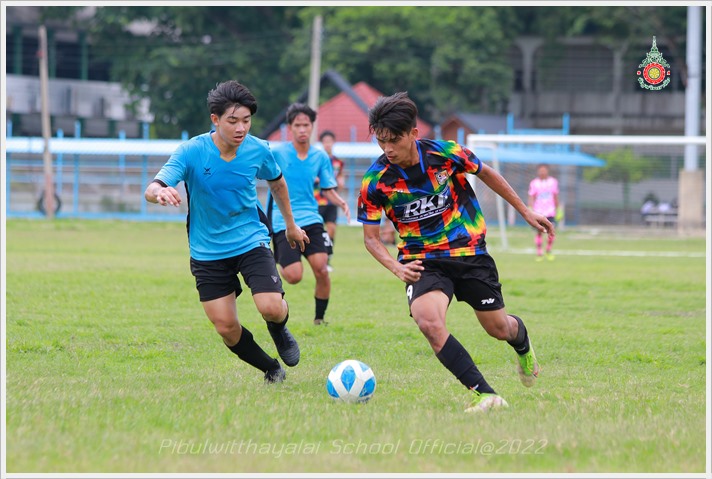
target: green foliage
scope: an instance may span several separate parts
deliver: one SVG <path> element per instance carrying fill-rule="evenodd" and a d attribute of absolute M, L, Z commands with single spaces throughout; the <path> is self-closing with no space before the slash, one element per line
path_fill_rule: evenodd
<path fill-rule="evenodd" d="M 499 269 L 508 310 L 524 318 L 543 369 L 537 385 L 527 390 L 518 381 L 511 347 L 486 335 L 467 305 L 453 300 L 448 316 L 448 329 L 468 348 L 485 377 L 509 403 L 511 408 L 478 418 L 462 413 L 470 395 L 441 365 L 408 315 L 404 285 L 367 255 L 360 227 L 339 227 L 327 327 L 312 326 L 314 278 L 307 272 L 301 284 L 284 286 L 290 306 L 290 328 L 302 345 L 302 363 L 288 370 L 286 383 L 267 388 L 260 373 L 237 360 L 222 344 L 200 306 L 189 266 L 184 224 L 70 220 L 44 221 L 7 221 L 6 342 L 6 468 L 10 474 L 185 473 L 434 473 L 597 473 L 609 476 L 624 473 L 700 474 L 706 469 L 706 339 L 704 238 L 565 230 L 557 234 L 555 262 L 536 263 L 531 252 L 531 228 L 510 229 L 511 252 L 499 252 L 495 228 L 488 239 Z M 359 358 L 373 367 L 379 383 L 373 400 L 361 406 L 332 403 L 325 390 L 326 374 L 335 363 L 349 357 Z M 269 354 L 277 354 L 247 290 L 237 299 L 239 317 Z M 237 449 L 241 441 L 271 445 L 267 452 Z M 233 444 L 233 451 L 219 453 L 201 449 L 203 444 Z M 316 453 L 285 448 L 301 442 L 321 445 Z M 650 256 L 621 256 L 626 250 Z M 384 444 L 400 445 L 389 453 Z"/>
<path fill-rule="evenodd" d="M 111 60 L 113 77 L 124 84 L 132 94 L 138 97 L 149 97 L 155 116 L 156 134 L 160 137 L 178 137 L 181 131 L 186 130 L 192 135 L 207 131 L 210 125 L 206 103 L 207 93 L 219 82 L 233 78 L 247 85 L 258 99 L 258 112 L 253 121 L 253 128 L 257 129 L 287 102 L 286 91 L 283 85 L 290 80 L 290 75 L 276 74 L 283 46 L 292 39 L 289 30 L 296 7 L 273 8 L 257 7 L 167 7 L 99 7 L 91 27 L 94 49 L 104 58 Z M 132 34 L 128 26 L 144 21 L 144 34 Z"/>
<path fill-rule="evenodd" d="M 606 180 L 627 183 L 633 183 L 638 182 L 644 179 L 650 174 L 651 170 L 650 165 L 646 163 L 645 158 L 640 157 L 633 152 L 632 148 L 627 147 L 600 154 L 599 157 L 606 161 L 606 166 L 599 168 L 585 168 L 584 173 L 584 178 L 588 181 Z"/>
<path fill-rule="evenodd" d="M 234 78 L 248 85 L 259 101 L 259 111 L 253 121 L 253 132 L 258 132 L 308 87 L 312 20 L 317 13 L 323 15 L 322 70 L 333 69 L 353 83 L 365 81 L 386 94 L 406 90 L 417 101 L 422 117 L 436 123 L 455 110 L 488 113 L 504 113 L 513 85 L 513 74 L 508 57 L 512 41 L 521 34 L 545 36 L 553 45 L 560 36 L 594 36 L 602 45 L 613 46 L 649 44 L 651 31 L 668 47 L 673 58 L 682 58 L 682 38 L 686 23 L 686 7 L 619 7 L 439 6 L 209 6 L 170 7 L 160 6 L 113 6 L 96 8 L 96 15 L 84 26 L 91 34 L 91 55 L 110 63 L 114 80 L 121 82 L 136 99 L 150 98 L 158 137 L 177 137 L 183 129 L 195 136 L 210 127 L 205 102 L 208 91 L 221 81 Z M 43 7 L 43 15 L 58 17 L 77 7 Z M 328 86 L 322 92 L 322 100 L 337 92 Z M 139 23 L 144 31 L 132 30 Z M 540 80 L 544 81 L 547 73 L 541 71 Z"/>
<path fill-rule="evenodd" d="M 512 16 L 510 8 L 382 7 L 120 7 L 100 7 L 90 26 L 93 54 L 111 63 L 113 78 L 122 83 L 136 99 L 147 97 L 155 114 L 156 134 L 160 137 L 177 137 L 183 129 L 197 135 L 209 126 L 205 106 L 206 93 L 219 81 L 235 78 L 251 88 L 261 106 L 252 126 L 256 132 L 308 87 L 312 18 L 319 13 L 324 14 L 324 29 L 322 69 L 335 69 L 352 82 L 364 81 L 387 93 L 406 89 L 420 105 L 422 115 L 436 122 L 455 109 L 474 109 L 480 111 L 502 111 L 510 90 L 511 72 L 505 59 L 511 37 L 505 26 Z M 149 27 L 141 34 L 132 33 L 128 27 L 137 22 Z M 333 89 L 325 88 L 325 94 L 334 94 Z"/>
<path fill-rule="evenodd" d="M 420 106 L 421 114 L 432 121 L 441 121 L 446 114 L 456 110 L 501 111 L 510 91 L 511 73 L 505 58 L 512 38 L 503 27 L 504 18 L 511 16 L 511 10 L 492 7 L 336 7 L 319 11 L 324 14 L 326 30 L 323 45 L 323 65 L 338 71 L 352 82 L 365 81 L 386 94 L 391 94 L 397 91 L 408 91 Z M 288 57 L 294 61 L 304 61 L 297 52 L 305 48 L 305 44 L 294 44 Z"/>
<path fill-rule="evenodd" d="M 542 35 L 551 40 L 563 36 L 595 36 L 600 43 L 618 47 L 622 42 L 638 43 L 642 39 L 646 42 L 653 33 L 666 43 L 679 41 L 679 36 L 685 32 L 687 10 L 686 6 L 627 6 L 611 7 L 589 6 L 540 6 L 515 8 L 518 25 L 523 34 Z"/>
<path fill-rule="evenodd" d="M 81 7 L 75 6 L 54 6 L 50 7 L 46 6 L 40 6 L 39 11 L 40 23 L 51 22 L 57 20 L 65 21 L 69 20 L 70 23 L 75 21 L 75 16 L 81 9 Z"/>

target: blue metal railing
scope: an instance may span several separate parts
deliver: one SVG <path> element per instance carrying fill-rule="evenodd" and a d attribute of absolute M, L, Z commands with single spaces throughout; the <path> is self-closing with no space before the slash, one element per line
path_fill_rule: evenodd
<path fill-rule="evenodd" d="M 127 139 L 124 132 L 120 132 L 118 138 L 81 138 L 81 125 L 76 125 L 74 138 L 65 136 L 61 129 L 50 141 L 50 150 L 52 154 L 55 191 L 63 207 L 57 213 L 57 217 L 89 218 L 124 218 L 140 220 L 184 220 L 187 206 L 170 210 L 145 202 L 143 191 L 150 180 L 180 144 L 189 138 L 185 131 L 180 140 L 148 140 L 148 124 L 143 127 L 143 139 Z M 38 137 L 12 137 L 12 123 L 8 121 L 6 148 L 6 217 L 43 217 L 37 203 L 43 193 L 44 173 L 42 157 L 45 141 Z M 383 152 L 374 143 L 337 143 L 334 147 L 335 154 L 345 160 L 346 190 L 343 195 L 355 215 L 360 177 L 373 160 Z M 261 199 L 266 198 L 266 182 L 257 186 Z"/>

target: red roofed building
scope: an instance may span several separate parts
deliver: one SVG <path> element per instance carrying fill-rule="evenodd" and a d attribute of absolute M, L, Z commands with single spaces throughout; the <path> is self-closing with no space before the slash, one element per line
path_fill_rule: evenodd
<path fill-rule="evenodd" d="M 343 91 L 320 105 L 317 116 L 317 138 L 325 129 L 334 132 L 337 142 L 368 142 L 373 141 L 369 133 L 367 108 L 371 108 L 379 97 L 385 95 L 364 82 L 360 82 L 352 87 L 352 92 L 363 101 L 361 105 L 356 101 L 347 92 Z M 266 138 L 270 141 L 291 141 L 291 135 L 285 127 L 276 130 Z M 417 124 L 420 137 L 432 137 L 432 126 L 418 117 Z"/>

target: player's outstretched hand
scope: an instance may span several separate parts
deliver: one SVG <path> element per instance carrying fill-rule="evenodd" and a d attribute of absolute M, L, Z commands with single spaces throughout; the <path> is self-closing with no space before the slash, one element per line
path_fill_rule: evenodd
<path fill-rule="evenodd" d="M 403 264 L 399 263 L 394 274 L 401 280 L 406 283 L 412 283 L 420 279 L 421 273 L 424 269 L 421 260 L 416 260 Z"/>
<path fill-rule="evenodd" d="M 345 200 L 342 206 L 342 209 L 346 217 L 347 223 L 347 224 L 350 223 L 351 219 L 350 214 L 350 209 L 347 202 L 346 204 Z"/>
<path fill-rule="evenodd" d="M 310 243 L 309 237 L 308 237 L 306 232 L 295 224 L 291 224 L 293 225 L 288 226 L 285 233 L 286 238 L 292 249 L 299 245 L 300 251 L 304 252 L 306 244 Z"/>
<path fill-rule="evenodd" d="M 544 216 L 538 213 L 536 213 L 530 210 L 528 215 L 524 218 L 529 224 L 542 233 L 547 233 L 547 235 L 553 237 L 555 234 L 555 229 L 553 224 Z"/>
<path fill-rule="evenodd" d="M 176 207 L 180 205 L 182 200 L 179 193 L 172 187 L 165 187 L 158 190 L 156 194 L 156 199 L 157 203 L 163 206 L 171 205 Z"/>

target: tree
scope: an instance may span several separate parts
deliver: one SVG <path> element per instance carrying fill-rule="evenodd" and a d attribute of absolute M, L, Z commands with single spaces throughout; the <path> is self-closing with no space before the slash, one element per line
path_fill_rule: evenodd
<path fill-rule="evenodd" d="M 364 81 L 386 94 L 406 90 L 419 105 L 423 116 L 431 121 L 440 121 L 447 113 L 463 109 L 487 112 L 503 112 L 511 89 L 512 75 L 508 62 L 507 53 L 512 36 L 506 28 L 513 12 L 507 7 L 370 7 L 311 7 L 301 11 L 303 29 L 308 27 L 311 18 L 318 13 L 324 15 L 323 68 L 336 70 L 353 83 Z M 295 39 L 282 63 L 284 69 L 298 72 L 303 79 L 308 73 L 308 36 L 304 30 Z"/>
<path fill-rule="evenodd" d="M 99 7 L 90 25 L 94 53 L 111 60 L 113 78 L 121 83 L 137 99 L 148 98 L 155 116 L 154 127 L 156 137 L 177 137 L 185 129 L 192 135 L 206 131 L 210 126 L 206 101 L 208 91 L 221 81 L 235 79 L 247 85 L 258 100 L 258 113 L 253 121 L 253 128 L 258 128 L 280 110 L 287 100 L 287 92 L 282 85 L 292 77 L 289 73 L 280 74 L 278 65 L 284 45 L 290 41 L 296 7 L 273 8 L 269 7 L 148 7 Z"/>
<path fill-rule="evenodd" d="M 259 130 L 308 87 L 312 20 L 317 13 L 324 16 L 322 70 L 333 69 L 353 83 L 363 80 L 386 94 L 407 90 L 419 106 L 422 117 L 437 123 L 456 109 L 484 113 L 505 113 L 514 82 L 509 56 L 512 41 L 522 33 L 555 39 L 561 36 L 590 35 L 607 46 L 648 42 L 652 31 L 658 36 L 658 44 L 669 45 L 672 65 L 681 55 L 686 19 L 686 7 L 621 7 L 437 6 L 294 6 L 194 6 L 188 7 L 138 6 L 100 7 L 84 27 L 90 32 L 92 54 L 111 62 L 113 80 L 121 82 L 137 101 L 148 97 L 155 117 L 154 130 L 158 137 L 177 137 L 183 129 L 194 135 L 209 128 L 205 97 L 217 82 L 232 78 L 247 84 L 259 101 L 259 111 L 253 121 L 253 132 Z M 56 17 L 75 7 L 44 7 L 44 14 Z M 327 86 L 322 93 L 323 100 L 337 92 Z M 639 61 L 647 50 L 633 51 L 628 52 Z"/>
<path fill-rule="evenodd" d="M 512 82 L 506 54 L 511 37 L 512 9 L 507 7 L 211 7 L 114 6 L 97 8 L 87 27 L 91 35 L 93 55 L 111 62 L 112 79 L 122 83 L 136 101 L 148 97 L 155 117 L 153 133 L 159 137 L 177 137 L 183 129 L 194 135 L 209 127 L 204 98 L 217 81 L 233 78 L 246 84 L 258 99 L 260 109 L 252 127 L 257 131 L 308 87 L 312 18 L 319 13 L 325 16 L 322 68 L 336 70 L 352 82 L 365 81 L 384 92 L 407 90 L 419 105 L 423 116 L 436 123 L 453 110 L 464 109 L 487 112 L 504 112 Z M 336 93 L 327 87 L 322 97 Z"/>
<path fill-rule="evenodd" d="M 647 49 L 638 49 L 638 45 L 649 48 L 652 41 L 652 35 L 656 35 L 658 45 L 666 45 L 665 57 L 668 61 L 672 60 L 673 67 L 681 76 L 686 85 L 685 36 L 687 21 L 687 7 L 683 5 L 677 6 L 629 6 L 614 7 L 584 6 L 530 7 L 517 7 L 515 11 L 517 25 L 516 29 L 526 34 L 542 36 L 547 39 L 550 48 L 556 48 L 557 37 L 593 36 L 599 44 L 615 49 L 623 45 L 630 45 L 628 54 L 632 61 L 643 59 Z"/>

